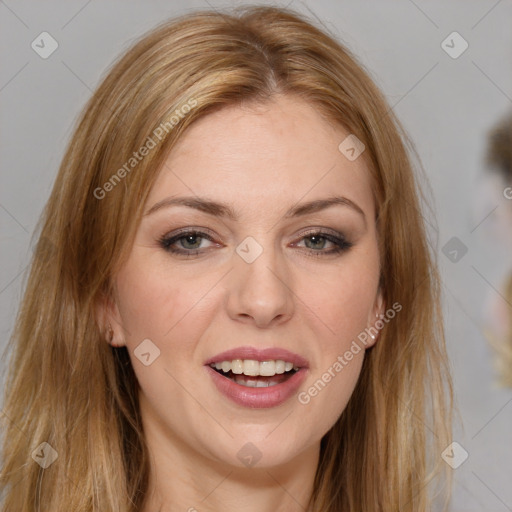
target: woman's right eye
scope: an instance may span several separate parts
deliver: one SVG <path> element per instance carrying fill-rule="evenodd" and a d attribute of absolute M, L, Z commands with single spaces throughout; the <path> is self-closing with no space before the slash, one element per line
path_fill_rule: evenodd
<path fill-rule="evenodd" d="M 193 230 L 183 231 L 177 234 L 169 236 L 165 235 L 159 241 L 162 248 L 170 253 L 189 256 L 197 255 L 203 250 L 207 248 L 201 243 L 205 240 L 213 242 L 213 238 L 207 233 Z"/>

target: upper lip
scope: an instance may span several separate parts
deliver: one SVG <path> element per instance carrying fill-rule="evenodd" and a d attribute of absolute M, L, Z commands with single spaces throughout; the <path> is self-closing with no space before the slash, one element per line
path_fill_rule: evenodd
<path fill-rule="evenodd" d="M 274 348 L 260 349 L 248 346 L 244 346 L 229 350 L 218 354 L 208 359 L 204 364 L 209 365 L 213 363 L 218 363 L 224 361 L 231 361 L 236 359 L 249 360 L 255 360 L 259 362 L 273 360 L 282 360 L 286 362 L 291 362 L 295 366 L 300 368 L 304 367 L 308 368 L 308 361 L 301 356 L 288 350 L 280 348 Z"/>

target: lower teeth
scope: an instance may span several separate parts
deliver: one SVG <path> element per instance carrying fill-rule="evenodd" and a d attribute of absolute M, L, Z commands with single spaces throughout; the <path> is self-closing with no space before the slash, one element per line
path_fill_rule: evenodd
<path fill-rule="evenodd" d="M 278 384 L 278 382 L 267 381 L 263 380 L 248 379 L 238 376 L 234 378 L 229 379 L 242 386 L 257 388 L 268 387 L 274 386 Z"/>
<path fill-rule="evenodd" d="M 295 371 L 286 372 L 285 374 L 276 375 L 272 377 L 252 377 L 241 374 L 233 374 L 230 370 L 228 373 L 224 373 L 218 372 L 222 375 L 235 383 L 246 387 L 257 388 L 271 387 L 284 382 L 293 375 Z"/>

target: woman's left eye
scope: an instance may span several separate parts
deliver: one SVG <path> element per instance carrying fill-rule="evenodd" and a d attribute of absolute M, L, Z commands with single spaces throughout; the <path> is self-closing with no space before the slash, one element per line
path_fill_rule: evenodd
<path fill-rule="evenodd" d="M 302 240 L 304 240 L 306 248 L 311 249 L 311 251 L 314 256 L 318 256 L 342 253 L 352 247 L 354 245 L 346 240 L 344 236 L 340 234 L 336 235 L 330 233 L 320 232 L 312 232 L 303 236 Z M 323 251 L 330 243 L 331 249 Z"/>

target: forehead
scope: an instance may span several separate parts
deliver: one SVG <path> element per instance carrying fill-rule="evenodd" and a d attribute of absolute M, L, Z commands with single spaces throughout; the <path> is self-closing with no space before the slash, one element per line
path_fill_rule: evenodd
<path fill-rule="evenodd" d="M 170 153 L 150 194 L 150 200 L 157 201 L 169 195 L 198 195 L 235 204 L 238 210 L 280 205 L 284 208 L 300 200 L 311 200 L 335 194 L 344 195 L 355 201 L 371 215 L 374 210 L 368 171 L 363 157 L 350 161 L 337 147 L 350 135 L 347 130 L 326 120 L 312 104 L 296 98 L 280 96 L 262 104 L 253 104 L 242 106 L 230 106 L 197 120 L 181 138 Z"/>

